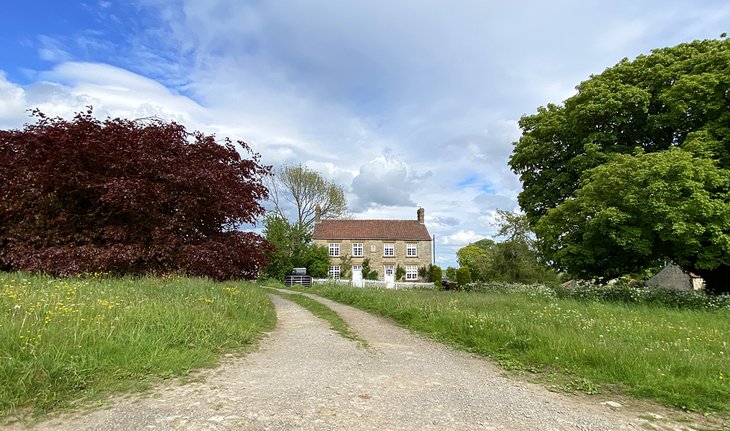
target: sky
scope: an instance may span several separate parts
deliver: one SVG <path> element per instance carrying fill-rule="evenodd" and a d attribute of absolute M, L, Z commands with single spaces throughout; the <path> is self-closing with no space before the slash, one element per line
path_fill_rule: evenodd
<path fill-rule="evenodd" d="M 495 235 L 495 210 L 520 211 L 516 199 L 522 185 L 507 165 L 514 143 L 520 136 L 518 120 L 549 103 L 560 103 L 576 92 L 574 86 L 620 61 L 664 47 L 699 39 L 715 38 L 730 30 L 730 2 L 707 0 L 612 0 L 495 1 L 489 0 L 142 0 L 69 2 L 39 0 L 4 4 L 0 38 L 0 129 L 17 129 L 32 121 L 27 110 L 38 107 L 48 115 L 68 118 L 90 104 L 98 116 L 137 118 L 155 116 L 184 124 L 187 128 L 247 142 L 269 165 L 303 164 L 344 188 L 354 219 L 415 219 L 418 207 L 425 208 L 427 229 L 436 237 L 436 264 L 456 267 L 456 250 L 472 242 Z"/>

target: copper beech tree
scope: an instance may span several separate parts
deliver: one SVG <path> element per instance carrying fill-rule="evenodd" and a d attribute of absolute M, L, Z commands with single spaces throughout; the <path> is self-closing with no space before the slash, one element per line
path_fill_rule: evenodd
<path fill-rule="evenodd" d="M 61 276 L 100 271 L 116 274 L 177 273 L 219 279 L 256 278 L 272 246 L 258 234 L 238 230 L 242 225 L 254 223 L 265 212 L 259 202 L 268 197 L 262 179 L 270 174 L 270 168 L 261 164 L 259 156 L 244 143 L 238 142 L 248 157 L 243 159 L 229 138 L 218 144 L 214 136 L 187 132 L 184 126 L 155 119 L 131 121 L 117 118 L 99 121 L 90 108 L 69 120 L 51 118 L 36 110 L 32 113 L 36 121 L 20 130 L 0 130 L 0 270 L 42 271 Z"/>

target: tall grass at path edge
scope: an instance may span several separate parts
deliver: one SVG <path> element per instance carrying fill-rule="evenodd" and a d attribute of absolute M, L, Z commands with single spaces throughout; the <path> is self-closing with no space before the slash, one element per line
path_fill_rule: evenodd
<path fill-rule="evenodd" d="M 263 331 L 274 327 L 276 318 L 273 306 L 264 291 L 251 282 L 218 283 L 209 280 L 178 277 L 112 278 L 94 277 L 62 279 L 19 273 L 0 273 L 0 423 L 13 417 L 23 419 L 30 414 L 39 414 L 78 405 L 121 391 L 145 389 L 160 379 L 183 376 L 196 369 L 215 365 L 222 353 L 240 351 L 255 342 Z"/>
<path fill-rule="evenodd" d="M 730 413 L 730 309 L 697 310 L 642 304 L 629 304 L 559 298 L 534 292 L 462 292 L 352 288 L 340 286 L 315 286 L 310 292 L 391 318 L 402 325 L 463 349 L 495 359 L 504 367 L 533 373 L 547 382 L 556 381 L 564 389 L 594 394 L 609 391 L 657 401 L 667 406 L 704 413 L 716 412 L 727 419 Z"/>

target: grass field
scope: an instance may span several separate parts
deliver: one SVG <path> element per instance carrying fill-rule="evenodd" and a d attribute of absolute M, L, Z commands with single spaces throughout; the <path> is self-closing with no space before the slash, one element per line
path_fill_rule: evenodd
<path fill-rule="evenodd" d="M 108 279 L 100 277 L 61 279 L 17 273 L 0 273 L 0 419 L 11 414 L 24 416 L 30 413 L 42 413 L 77 405 L 120 391 L 144 389 L 161 379 L 183 376 L 196 369 L 215 365 L 223 352 L 238 352 L 255 342 L 262 332 L 273 327 L 276 319 L 274 310 L 264 290 L 251 283 L 216 283 L 208 280 L 177 277 Z"/>
<path fill-rule="evenodd" d="M 705 413 L 716 411 L 727 418 L 730 410 L 730 309 L 692 310 L 656 306 L 561 299 L 534 293 L 493 293 L 421 291 L 400 291 L 319 286 L 310 290 L 325 297 L 391 318 L 405 326 L 466 350 L 494 358 L 505 368 L 532 373 L 540 380 L 560 390 L 577 391 L 588 393 L 617 392 L 658 401 L 668 406 Z"/>

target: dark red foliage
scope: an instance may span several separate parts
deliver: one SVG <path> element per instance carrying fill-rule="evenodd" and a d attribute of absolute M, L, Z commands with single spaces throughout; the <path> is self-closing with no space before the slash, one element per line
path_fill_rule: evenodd
<path fill-rule="evenodd" d="M 0 130 L 0 269 L 38 271 L 64 276 L 88 272 L 110 272 L 114 274 L 179 273 L 223 279 L 256 277 L 271 246 L 260 236 L 235 230 L 242 224 L 254 223 L 264 211 L 259 202 L 268 196 L 261 179 L 270 173 L 270 167 L 261 165 L 259 157 L 244 142 L 238 142 L 251 158 L 242 158 L 229 138 L 219 145 L 213 137 L 198 132 L 188 133 L 182 125 L 154 120 L 95 119 L 90 110 L 76 115 L 72 121 L 47 117 L 38 111 L 33 112 L 38 121 L 22 130 Z"/>

